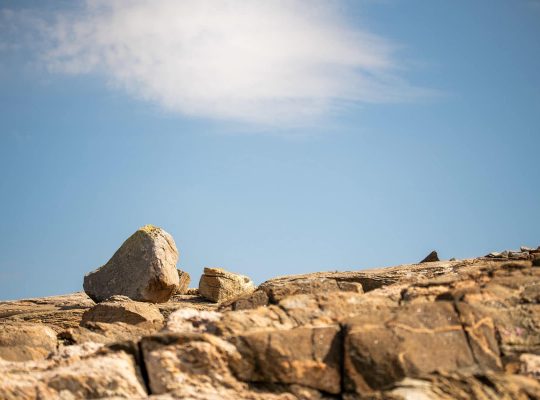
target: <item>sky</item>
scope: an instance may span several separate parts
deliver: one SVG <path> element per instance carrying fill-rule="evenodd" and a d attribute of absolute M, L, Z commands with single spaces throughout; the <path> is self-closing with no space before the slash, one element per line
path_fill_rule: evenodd
<path fill-rule="evenodd" d="M 218 266 L 250 276 L 257 284 L 279 275 L 335 270 L 352 270 L 417 262 L 434 249 L 442 259 L 475 257 L 494 251 L 540 245 L 540 0 L 429 1 L 411 0 L 248 0 L 58 1 L 0 0 L 0 300 L 61 294 L 81 290 L 84 274 L 106 263 L 121 243 L 142 225 L 157 224 L 173 235 L 180 253 L 178 267 L 190 273 L 195 288 L 204 266 Z"/>

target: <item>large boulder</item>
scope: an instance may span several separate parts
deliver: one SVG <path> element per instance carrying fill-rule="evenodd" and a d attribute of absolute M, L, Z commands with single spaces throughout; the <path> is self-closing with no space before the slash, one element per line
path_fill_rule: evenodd
<path fill-rule="evenodd" d="M 246 276 L 233 273 L 220 268 L 205 268 L 199 283 L 199 291 L 200 295 L 212 301 L 219 303 L 253 292 L 255 287 L 251 279 Z"/>
<path fill-rule="evenodd" d="M 4 323 L 0 325 L 0 359 L 11 361 L 20 361 L 39 360 L 44 358 L 57 349 L 57 337 L 55 331 L 45 325 L 29 323 Z"/>
<path fill-rule="evenodd" d="M 176 267 L 178 259 L 178 252 L 172 236 L 160 228 L 150 225 L 141 228 L 128 238 L 105 265 L 85 275 L 83 287 L 86 293 L 96 302 L 100 302 L 114 295 L 124 295 L 134 300 L 159 303 L 168 301 L 179 285 L 179 279 Z"/>

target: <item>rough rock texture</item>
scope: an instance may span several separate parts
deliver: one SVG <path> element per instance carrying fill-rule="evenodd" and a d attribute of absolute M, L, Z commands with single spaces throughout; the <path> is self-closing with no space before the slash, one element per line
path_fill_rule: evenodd
<path fill-rule="evenodd" d="M 138 366 L 133 355 L 122 351 L 113 351 L 102 348 L 98 345 L 90 344 L 83 348 L 75 349 L 63 353 L 53 359 L 30 363 L 18 363 L 0 362 L 0 399 L 7 400 L 70 399 L 81 399 L 114 397 L 127 398 L 140 398 L 148 395 Z"/>
<path fill-rule="evenodd" d="M 177 288 L 175 292 L 176 295 L 180 295 L 187 294 L 187 293 L 191 279 L 190 275 L 186 272 L 181 270 L 177 270 L 179 278 L 179 283 Z"/>
<path fill-rule="evenodd" d="M 72 293 L 74 294 L 20 300 L 14 301 L 0 302 L 0 321 L 9 321 L 17 323 L 28 322 L 46 324 L 57 332 L 79 325 L 83 313 L 96 304 L 83 292 Z"/>
<path fill-rule="evenodd" d="M 219 303 L 253 292 L 255 289 L 253 282 L 246 276 L 232 273 L 220 268 L 204 268 L 204 272 L 199 283 L 199 294 L 204 297 L 212 301 Z"/>
<path fill-rule="evenodd" d="M 91 322 L 96 322 L 113 323 L 120 322 L 132 325 L 152 325 L 160 327 L 163 323 L 164 319 L 157 306 L 146 303 L 133 301 L 127 297 L 123 296 L 113 296 L 105 301 L 96 305 L 85 312 L 82 316 L 82 325 Z"/>
<path fill-rule="evenodd" d="M 86 398 L 115 397 L 164 399 L 306 399 L 451 400 L 540 399 L 540 268 L 534 264 L 537 250 L 520 249 L 524 256 L 488 257 L 466 260 L 433 262 L 366 271 L 318 273 L 277 278 L 264 283 L 254 292 L 217 307 L 199 296 L 176 296 L 158 307 L 165 320 L 163 329 L 146 324 L 153 319 L 146 309 L 134 312 L 130 307 L 139 303 L 116 297 L 98 305 L 91 312 L 87 301 L 79 308 L 73 303 L 68 311 L 55 308 L 54 328 L 58 333 L 58 347 L 47 360 L 20 362 L 0 362 L 0 398 Z M 39 304 L 38 299 L 0 303 L 0 323 L 18 324 L 17 315 L 30 315 L 24 304 Z M 58 331 L 58 320 L 63 314 L 69 321 L 68 328 Z M 83 311 L 97 316 L 82 322 Z M 50 298 L 45 301 L 49 308 L 57 304 Z M 75 314 L 82 325 L 73 327 Z M 37 321 L 42 313 L 38 310 L 33 318 Z"/>
<path fill-rule="evenodd" d="M 141 228 L 128 238 L 105 265 L 87 274 L 84 278 L 84 291 L 96 302 L 102 301 L 114 295 L 124 295 L 136 301 L 159 302 L 167 302 L 176 290 L 179 284 L 179 279 L 176 267 L 178 259 L 178 252 L 172 236 L 160 228 L 148 225 Z"/>
<path fill-rule="evenodd" d="M 11 323 L 0 323 L 0 358 L 9 361 L 19 361 L 38 360 L 44 358 L 57 349 L 57 340 L 55 331 L 45 325 L 28 323 L 17 324 Z"/>

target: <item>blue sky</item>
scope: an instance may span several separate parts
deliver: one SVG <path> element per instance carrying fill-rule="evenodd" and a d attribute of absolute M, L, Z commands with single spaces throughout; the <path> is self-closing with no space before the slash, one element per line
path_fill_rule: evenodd
<path fill-rule="evenodd" d="M 190 272 L 195 287 L 204 266 L 219 266 L 251 276 L 257 283 L 278 275 L 325 270 L 348 270 L 415 262 L 435 248 L 442 258 L 478 256 L 494 250 L 540 245 L 540 163 L 540 1 L 428 1 L 411 0 L 310 2 L 299 0 L 269 2 L 191 1 L 124 2 L 45 2 L 0 0 L 0 216 L 0 300 L 81 291 L 83 274 L 105 263 L 118 247 L 136 228 L 149 223 L 161 226 L 173 235 L 180 251 L 179 267 Z"/>

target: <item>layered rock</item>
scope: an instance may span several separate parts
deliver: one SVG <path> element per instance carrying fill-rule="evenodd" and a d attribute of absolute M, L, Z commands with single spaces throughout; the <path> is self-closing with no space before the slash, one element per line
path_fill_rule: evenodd
<path fill-rule="evenodd" d="M 277 278 L 266 282 L 255 291 L 239 299 L 223 303 L 220 310 L 201 297 L 182 295 L 158 306 L 166 320 L 163 329 L 147 329 L 147 322 L 159 320 L 152 305 L 115 297 L 92 308 L 79 318 L 81 326 L 60 332 L 60 346 L 49 359 L 28 363 L 0 363 L 0 376 L 8 376 L 8 380 L 0 380 L 0 392 L 11 395 L 53 397 L 76 398 L 108 396 L 129 397 L 208 399 L 392 399 L 540 399 L 540 270 L 531 257 L 520 259 L 492 257 L 458 261 L 433 262 L 366 271 L 319 273 Z M 82 355 L 76 353 L 84 345 L 95 349 Z M 107 377 L 99 368 L 115 369 Z M 11 323 L 18 314 L 11 314 L 3 319 Z M 140 309 L 132 305 L 150 306 Z M 110 343 L 104 346 L 93 342 Z"/>
<path fill-rule="evenodd" d="M 179 278 L 176 266 L 178 259 L 178 253 L 173 237 L 162 229 L 151 225 L 147 225 L 141 228 L 128 238 L 105 265 L 88 274 L 84 278 L 84 289 L 88 296 L 98 303 L 114 295 L 123 295 L 137 301 L 157 302 L 167 302 L 177 289 L 179 284 Z"/>
<path fill-rule="evenodd" d="M 199 283 L 199 294 L 204 297 L 212 301 L 219 303 L 239 297 L 250 293 L 254 291 L 255 287 L 251 279 L 246 276 L 229 272 L 220 268 L 204 268 L 204 272 Z"/>

